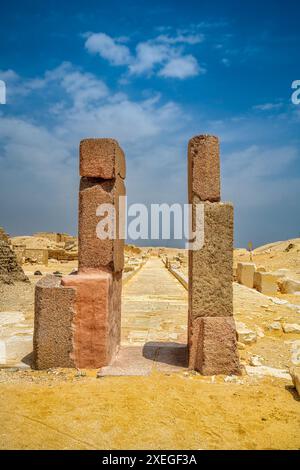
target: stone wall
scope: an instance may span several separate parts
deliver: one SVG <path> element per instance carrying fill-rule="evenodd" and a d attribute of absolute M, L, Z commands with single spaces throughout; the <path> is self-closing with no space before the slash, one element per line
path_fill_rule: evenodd
<path fill-rule="evenodd" d="M 34 234 L 33 235 L 33 236 L 41 238 L 44 238 L 52 242 L 57 243 L 64 243 L 68 241 L 75 241 L 76 239 L 77 238 L 73 236 L 65 233 L 49 232 L 38 232 Z"/>
<path fill-rule="evenodd" d="M 46 249 L 27 249 L 26 247 L 24 255 L 25 257 L 25 263 L 27 259 L 35 262 L 38 264 L 42 264 L 46 266 L 48 265 L 48 250 Z"/>

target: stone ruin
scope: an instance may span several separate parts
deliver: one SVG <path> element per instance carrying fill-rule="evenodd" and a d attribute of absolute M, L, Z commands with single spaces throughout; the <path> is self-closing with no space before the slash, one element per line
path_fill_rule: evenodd
<path fill-rule="evenodd" d="M 96 227 L 99 220 L 95 211 L 100 204 L 112 203 L 116 210 L 116 219 L 119 219 L 119 197 L 125 195 L 125 156 L 117 142 L 111 139 L 86 139 L 80 143 L 79 234 L 79 274 L 62 277 L 46 276 L 37 283 L 35 297 L 34 353 L 36 369 L 55 367 L 100 368 L 110 364 L 117 352 L 120 344 L 122 272 L 124 265 L 124 239 L 101 239 L 96 236 Z M 233 318 L 233 205 L 220 202 L 220 167 L 218 138 L 211 136 L 197 136 L 190 140 L 188 148 L 188 169 L 189 201 L 193 208 L 192 224 L 194 232 L 196 227 L 195 208 L 198 203 L 204 205 L 204 246 L 200 249 L 189 252 L 189 295 L 188 334 L 189 368 L 199 371 L 205 375 L 240 373 L 235 326 Z"/>
<path fill-rule="evenodd" d="M 202 248 L 189 251 L 189 298 L 188 331 L 189 367 L 199 371 L 204 375 L 227 374 L 238 374 L 240 370 L 237 348 L 236 330 L 233 315 L 233 207 L 231 203 L 222 203 L 220 195 L 220 169 L 219 142 L 217 137 L 206 135 L 201 135 L 190 139 L 188 147 L 188 180 L 189 202 L 192 206 L 192 230 L 196 230 L 196 222 L 195 205 L 204 204 L 204 244 Z"/>
<path fill-rule="evenodd" d="M 12 284 L 15 281 L 23 281 L 27 282 L 28 279 L 19 263 L 18 264 L 17 258 L 14 252 L 11 248 L 9 244 L 9 238 L 3 228 L 0 228 L 0 283 Z"/>
<path fill-rule="evenodd" d="M 0 227 L 0 241 L 4 241 L 8 243 L 9 245 L 9 237 L 7 233 L 5 232 L 4 228 Z"/>
<path fill-rule="evenodd" d="M 117 352 L 120 342 L 122 273 L 124 262 L 124 241 L 119 235 L 117 223 L 115 239 L 98 239 L 96 232 L 96 227 L 99 221 L 95 212 L 100 204 L 113 204 L 115 208 L 116 221 L 118 221 L 119 207 L 119 197 L 125 195 L 124 181 L 126 173 L 124 153 L 115 140 L 109 139 L 86 139 L 81 142 L 80 147 L 79 230 L 79 265 L 78 274 L 65 276 L 60 279 L 55 276 L 46 276 L 37 283 L 35 295 L 34 356 L 35 368 L 42 369 L 56 367 L 98 368 L 108 365 Z"/>

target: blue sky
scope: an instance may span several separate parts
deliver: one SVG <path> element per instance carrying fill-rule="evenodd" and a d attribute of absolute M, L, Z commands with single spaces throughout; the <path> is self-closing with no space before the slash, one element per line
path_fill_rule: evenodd
<path fill-rule="evenodd" d="M 188 139 L 196 134 L 211 133 L 219 136 L 221 141 L 222 199 L 234 201 L 235 209 L 235 245 L 244 247 L 250 239 L 255 245 L 300 236 L 299 210 L 300 192 L 300 107 L 291 102 L 291 83 L 300 78 L 300 39 L 299 24 L 300 4 L 295 1 L 250 2 L 226 1 L 92 1 L 12 1 L 1 4 L 0 59 L 0 77 L 7 85 L 7 105 L 0 105 L 0 223 L 12 234 L 22 234 L 42 230 L 77 232 L 78 146 L 80 139 L 89 136 L 116 137 L 126 152 L 128 171 L 127 186 L 129 202 L 187 202 L 186 150 Z"/>

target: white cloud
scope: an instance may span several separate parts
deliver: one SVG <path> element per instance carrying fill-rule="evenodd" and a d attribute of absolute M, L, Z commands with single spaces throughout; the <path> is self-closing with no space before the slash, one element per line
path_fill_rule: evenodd
<path fill-rule="evenodd" d="M 136 50 L 136 54 L 135 58 L 133 62 L 129 67 L 130 73 L 135 74 L 143 74 L 141 73 L 152 71 L 154 66 L 161 63 L 167 59 L 170 51 L 169 47 L 163 44 L 160 44 L 148 42 L 142 42 L 137 45 Z"/>
<path fill-rule="evenodd" d="M 108 61 L 112 66 L 124 66 L 128 67 L 129 75 L 140 75 L 144 74 L 149 75 L 155 73 L 159 76 L 166 78 L 172 77 L 182 79 L 194 76 L 205 70 L 200 68 L 196 58 L 190 54 L 186 55 L 184 52 L 184 45 L 192 46 L 202 42 L 204 38 L 203 34 L 196 33 L 190 34 L 178 31 L 176 35 L 162 34 L 152 39 L 137 43 L 134 52 L 130 52 L 130 48 L 120 43 L 125 40 L 123 38 L 115 39 L 104 33 L 95 33 L 89 34 L 85 44 L 86 49 L 91 53 L 96 53 Z M 126 83 L 123 77 L 122 82 Z M 182 67 L 182 72 L 178 69 Z"/>
<path fill-rule="evenodd" d="M 101 80 L 97 78 L 91 73 L 84 72 L 72 66 L 72 64 L 68 62 L 63 62 L 61 65 L 49 71 L 46 71 L 43 77 L 39 77 L 27 80 L 21 80 L 19 77 L 19 88 L 21 85 L 25 95 L 48 88 L 51 90 L 54 86 L 60 86 L 63 91 L 71 98 L 75 108 L 81 108 L 86 106 L 89 104 L 94 104 L 100 100 L 108 96 L 109 92 L 107 85 Z M 63 103 L 56 102 L 54 107 L 58 110 L 63 110 Z"/>
<path fill-rule="evenodd" d="M 179 57 L 171 59 L 160 71 L 159 74 L 164 77 L 170 77 L 174 78 L 183 79 L 197 75 L 201 72 L 202 74 L 206 70 L 200 68 L 196 59 L 191 55 L 187 55 L 185 56 Z"/>
<path fill-rule="evenodd" d="M 226 160 L 226 173 L 242 179 L 267 178 L 267 179 L 282 173 L 289 167 L 289 165 L 296 161 L 299 156 L 299 150 L 294 146 L 281 146 L 278 148 L 270 148 L 259 145 L 252 145 L 242 150 L 230 153 Z"/>
<path fill-rule="evenodd" d="M 113 65 L 128 65 L 131 61 L 131 56 L 129 48 L 120 42 L 123 42 L 123 38 L 119 38 L 119 40 L 113 38 L 104 33 L 92 33 L 87 39 L 85 43 L 86 49 L 91 53 L 98 54 L 105 59 L 106 59 Z"/>
<path fill-rule="evenodd" d="M 75 108 L 81 108 L 89 103 L 93 104 L 102 98 L 106 97 L 109 93 L 106 85 L 103 81 L 98 79 L 92 74 L 75 70 L 69 65 L 61 70 L 59 68 L 53 71 L 54 75 L 53 77 L 50 72 L 47 76 L 47 80 L 51 80 L 57 78 L 59 79 L 61 85 L 69 95 L 73 98 Z M 62 73 L 57 75 L 57 71 Z"/>

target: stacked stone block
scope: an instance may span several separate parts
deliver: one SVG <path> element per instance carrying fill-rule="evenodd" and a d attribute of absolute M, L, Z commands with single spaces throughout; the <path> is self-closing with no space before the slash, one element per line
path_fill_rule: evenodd
<path fill-rule="evenodd" d="M 110 139 L 86 139 L 80 143 L 80 173 L 81 177 L 79 195 L 79 269 L 76 275 L 65 276 L 59 281 L 53 278 L 43 279 L 37 284 L 36 293 L 34 344 L 36 368 L 63 367 L 98 368 L 108 365 L 116 353 L 120 343 L 122 273 L 124 262 L 124 240 L 118 230 L 119 210 L 119 197 L 125 195 L 125 157 L 116 140 Z M 115 238 L 99 239 L 96 230 L 99 220 L 97 210 L 101 204 L 111 204 L 115 209 L 112 222 L 115 226 Z"/>
<path fill-rule="evenodd" d="M 9 237 L 7 233 L 5 232 L 4 228 L 0 227 L 0 241 L 4 241 L 9 244 Z"/>
<path fill-rule="evenodd" d="M 18 262 L 16 255 L 4 237 L 0 241 L 0 283 L 3 282 L 3 283 L 12 284 L 16 281 L 23 281 L 27 282 L 28 280 L 27 276 L 25 275 L 23 270 L 21 266 Z"/>
<path fill-rule="evenodd" d="M 197 250 L 189 249 L 189 312 L 188 327 L 189 367 L 199 371 L 204 375 L 225 374 L 236 374 L 240 372 L 239 362 L 237 350 L 236 331 L 233 316 L 233 294 L 232 290 L 233 272 L 233 204 L 220 202 L 220 174 L 219 141 L 215 136 L 202 135 L 191 138 L 188 148 L 188 176 L 189 202 L 192 206 L 192 228 L 194 233 L 201 228 L 196 226 L 196 207 L 199 203 L 204 205 L 204 245 Z"/>

